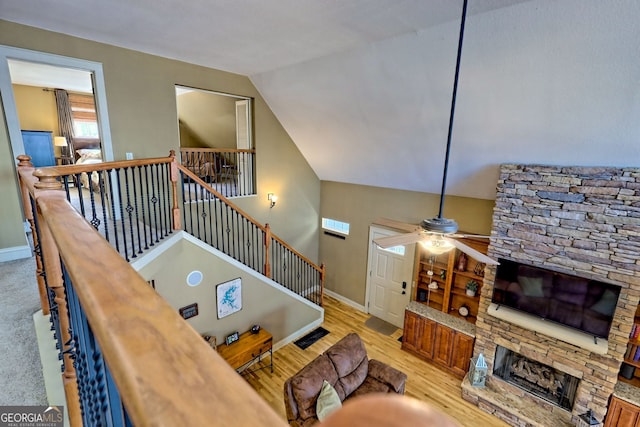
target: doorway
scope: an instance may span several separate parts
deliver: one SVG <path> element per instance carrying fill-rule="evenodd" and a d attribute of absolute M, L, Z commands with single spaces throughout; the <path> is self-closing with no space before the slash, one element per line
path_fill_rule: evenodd
<path fill-rule="evenodd" d="M 95 101 L 95 113 L 97 121 L 97 132 L 100 136 L 100 143 L 104 161 L 114 161 L 110 129 L 102 64 L 90 61 L 6 46 L 0 46 L 0 89 L 11 146 L 14 157 L 25 152 L 21 132 L 21 127 L 16 104 L 16 100 L 12 84 L 12 78 L 9 68 L 9 61 L 19 61 L 49 66 L 51 70 L 65 69 L 88 73 L 91 80 L 91 84 Z"/>
<path fill-rule="evenodd" d="M 242 96 L 176 85 L 176 101 L 178 120 L 180 147 L 182 164 L 201 178 L 206 180 L 225 196 L 246 196 L 255 195 L 254 169 L 255 159 L 252 132 L 251 98 Z"/>
<path fill-rule="evenodd" d="M 398 233 L 387 229 L 371 226 L 369 236 L 368 272 L 366 290 L 367 312 L 400 328 L 403 328 L 405 307 L 410 303 L 415 255 L 415 245 L 400 246 L 383 249 L 376 245 L 373 240 L 382 237 L 397 235 Z"/>

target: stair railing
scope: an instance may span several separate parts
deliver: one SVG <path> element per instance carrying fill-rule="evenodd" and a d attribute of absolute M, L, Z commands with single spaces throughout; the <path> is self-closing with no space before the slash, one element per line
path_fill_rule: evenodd
<path fill-rule="evenodd" d="M 42 266 L 42 283 L 50 297 L 44 296 L 55 307 L 60 324 L 56 330 L 63 370 L 62 376 L 71 426 L 93 425 L 138 426 L 163 425 L 209 425 L 214 420 L 216 424 L 246 426 L 286 426 L 285 422 L 200 336 L 130 265 L 98 232 L 66 198 L 65 192 L 51 188 L 53 183 L 43 173 L 35 171 L 26 158 L 22 158 L 18 167 L 21 190 L 24 200 L 25 213 L 31 225 Z M 40 184 L 34 173 L 46 179 Z"/>
<path fill-rule="evenodd" d="M 260 224 L 210 184 L 206 182 L 184 165 L 175 163 L 174 167 L 181 173 L 179 180 L 183 216 L 182 221 L 183 229 L 194 236 L 299 295 L 322 307 L 323 302 L 325 269 L 324 265 L 318 266 L 293 248 L 280 238 L 272 233 L 268 224 Z"/>

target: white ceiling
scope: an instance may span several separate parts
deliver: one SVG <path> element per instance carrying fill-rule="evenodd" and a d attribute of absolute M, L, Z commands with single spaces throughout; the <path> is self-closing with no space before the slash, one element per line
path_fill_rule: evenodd
<path fill-rule="evenodd" d="M 3 19 L 249 76 L 295 142 L 320 179 L 438 193 L 440 187 L 462 0 L 233 0 L 161 0 L 88 0 L 80 2 L 69 0 L 0 0 L 0 15 Z M 614 166 L 637 165 L 640 154 L 640 83 L 640 57 L 637 42 L 640 38 L 640 2 L 629 0 L 605 2 L 598 0 L 470 0 L 462 62 L 447 193 L 489 199 L 494 198 L 500 162 Z"/>

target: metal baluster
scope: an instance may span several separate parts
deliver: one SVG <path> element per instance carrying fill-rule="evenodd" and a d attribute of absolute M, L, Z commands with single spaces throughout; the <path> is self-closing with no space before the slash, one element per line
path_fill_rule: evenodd
<path fill-rule="evenodd" d="M 139 219 L 138 217 L 138 228 L 142 227 L 142 233 L 144 240 L 144 248 L 145 250 L 149 249 L 149 241 L 152 241 L 151 246 L 153 246 L 153 231 L 154 225 L 150 217 L 145 213 L 151 209 L 145 210 L 145 202 L 149 203 L 148 180 L 148 165 L 147 165 L 137 167 L 138 175 L 138 185 L 140 189 L 141 196 L 140 201 L 140 206 L 141 214 Z M 142 173 L 144 169 L 144 180 Z"/>
<path fill-rule="evenodd" d="M 117 193 L 114 189 L 112 174 L 112 168 L 107 173 L 108 180 L 110 191 L 111 198 L 110 199 L 110 205 L 112 213 L 112 222 L 113 232 L 116 250 L 121 254 L 119 239 L 117 231 L 117 222 L 116 207 L 113 195 Z M 117 191 L 120 196 L 120 183 L 119 176 L 117 172 L 115 172 L 117 184 Z M 121 219 L 123 215 L 121 202 L 119 206 L 120 207 Z M 125 252 L 125 257 L 128 262 L 130 260 L 126 255 L 126 249 Z"/>
<path fill-rule="evenodd" d="M 159 199 L 158 195 L 158 191 L 160 188 L 159 177 L 157 168 L 157 164 L 152 167 L 151 179 L 152 195 L 151 201 L 153 204 L 153 217 L 151 222 L 156 223 L 155 238 L 155 243 L 159 242 L 162 237 L 157 234 L 159 234 L 157 228 L 160 221 L 161 216 Z"/>

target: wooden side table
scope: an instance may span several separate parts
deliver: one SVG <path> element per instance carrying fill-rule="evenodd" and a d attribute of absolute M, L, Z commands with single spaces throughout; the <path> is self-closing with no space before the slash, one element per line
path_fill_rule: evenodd
<path fill-rule="evenodd" d="M 218 345 L 217 350 L 221 357 L 227 361 L 238 373 L 243 373 L 245 370 L 256 362 L 261 360 L 263 355 L 269 353 L 270 357 L 270 363 L 269 368 L 273 373 L 273 362 L 272 335 L 262 328 L 257 334 L 248 331 L 240 335 L 239 340 L 229 345 Z"/>

